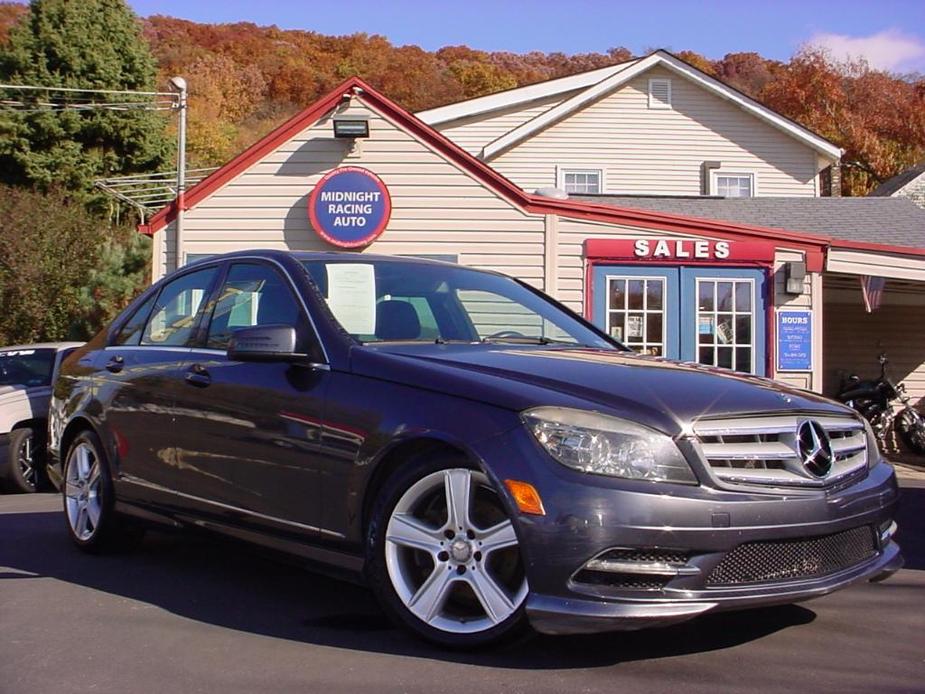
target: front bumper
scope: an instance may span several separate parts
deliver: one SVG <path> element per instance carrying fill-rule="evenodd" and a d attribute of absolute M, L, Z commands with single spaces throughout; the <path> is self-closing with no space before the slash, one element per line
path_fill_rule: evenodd
<path fill-rule="evenodd" d="M 478 452 L 499 483 L 507 478 L 531 482 L 540 493 L 547 513 L 542 517 L 513 513 L 531 592 L 525 608 L 535 630 L 555 634 L 639 629 L 684 621 L 708 612 L 798 602 L 825 595 L 859 581 L 881 579 L 902 567 L 901 553 L 889 529 L 898 498 L 898 487 L 891 465 L 877 464 L 866 477 L 842 489 L 804 491 L 729 491 L 705 485 L 691 486 L 618 480 L 574 472 L 546 459 L 526 432 L 516 431 L 482 444 Z M 798 571 L 767 580 L 717 583 L 714 571 L 730 551 L 746 543 L 811 541 L 865 527 L 870 528 L 873 546 L 868 556 L 819 575 L 798 576 Z M 654 586 L 643 571 L 638 582 L 586 582 L 579 575 L 588 562 L 615 548 L 657 553 L 661 549 L 684 557 L 683 569 Z"/>

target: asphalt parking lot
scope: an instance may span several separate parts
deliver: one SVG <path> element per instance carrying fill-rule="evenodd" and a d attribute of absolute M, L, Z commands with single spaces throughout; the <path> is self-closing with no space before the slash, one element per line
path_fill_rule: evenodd
<path fill-rule="evenodd" d="M 905 478 L 900 536 L 908 566 L 884 584 L 863 584 L 807 604 L 709 616 L 688 624 L 643 632 L 576 637 L 538 637 L 491 652 L 462 654 L 439 651 L 390 626 L 366 590 L 275 562 L 240 547 L 189 536 L 150 534 L 139 550 L 126 556 L 88 557 L 71 547 L 66 536 L 57 495 L 0 496 L 0 692 L 223 692 L 479 692 L 706 691 L 925 692 L 925 474 Z"/>

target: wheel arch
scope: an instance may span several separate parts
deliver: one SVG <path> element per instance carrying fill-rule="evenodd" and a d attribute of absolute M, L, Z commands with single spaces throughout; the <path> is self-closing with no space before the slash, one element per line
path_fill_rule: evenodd
<path fill-rule="evenodd" d="M 88 418 L 82 415 L 77 415 L 67 424 L 61 435 L 59 446 L 59 463 L 63 474 L 66 457 L 72 442 L 83 431 L 91 431 L 99 437 L 100 434 L 93 422 Z"/>
<path fill-rule="evenodd" d="M 487 473 L 483 461 L 464 443 L 432 433 L 395 441 L 376 458 L 373 469 L 366 482 L 362 496 L 361 515 L 361 531 L 364 541 L 369 528 L 370 518 L 378 493 L 392 476 L 408 461 L 423 455 L 438 453 L 457 454 L 464 458 L 474 467 Z"/>

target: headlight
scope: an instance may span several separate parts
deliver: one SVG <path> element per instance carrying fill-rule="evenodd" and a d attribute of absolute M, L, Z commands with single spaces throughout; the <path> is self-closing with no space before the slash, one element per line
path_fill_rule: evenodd
<path fill-rule="evenodd" d="M 879 449 L 879 442 L 876 435 L 873 430 L 872 426 L 866 418 L 860 417 L 865 429 L 867 445 L 867 453 L 868 467 L 872 468 L 882 460 Z"/>
<path fill-rule="evenodd" d="M 552 407 L 540 407 L 525 411 L 522 415 L 524 422 L 539 442 L 553 458 L 565 466 L 584 472 L 623 478 L 690 484 L 697 484 L 696 478 L 673 440 L 666 435 L 629 421 L 589 411 Z"/>

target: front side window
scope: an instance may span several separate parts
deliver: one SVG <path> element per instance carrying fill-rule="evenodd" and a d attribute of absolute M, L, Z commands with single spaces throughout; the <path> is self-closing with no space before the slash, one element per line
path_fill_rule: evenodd
<path fill-rule="evenodd" d="M 238 263 L 231 266 L 214 307 L 207 337 L 207 347 L 214 349 L 226 349 L 234 331 L 241 328 L 268 325 L 288 325 L 296 327 L 300 319 L 299 307 L 286 281 L 272 268 L 264 264 Z"/>
<path fill-rule="evenodd" d="M 598 169 L 562 169 L 560 185 L 565 192 L 577 194 L 600 194 L 602 191 L 602 172 Z"/>
<path fill-rule="evenodd" d="M 428 342 L 507 342 L 532 344 L 563 343 L 615 349 L 614 345 L 583 324 L 576 316 L 556 306 L 511 278 L 456 266 L 371 260 L 366 262 L 310 260 L 304 263 L 309 275 L 325 299 L 334 317 L 343 329 L 357 340 L 366 343 L 395 341 Z"/>
<path fill-rule="evenodd" d="M 714 181 L 714 194 L 718 196 L 730 198 L 733 197 L 754 197 L 754 176 L 751 174 L 715 174 Z"/>
<path fill-rule="evenodd" d="M 157 293 L 153 293 L 132 315 L 122 326 L 112 342 L 116 345 L 139 345 L 148 318 L 157 298 Z"/>
<path fill-rule="evenodd" d="M 187 346 L 192 336 L 200 310 L 217 273 L 217 267 L 214 266 L 186 274 L 169 282 L 161 289 L 139 343 L 144 346 Z"/>

